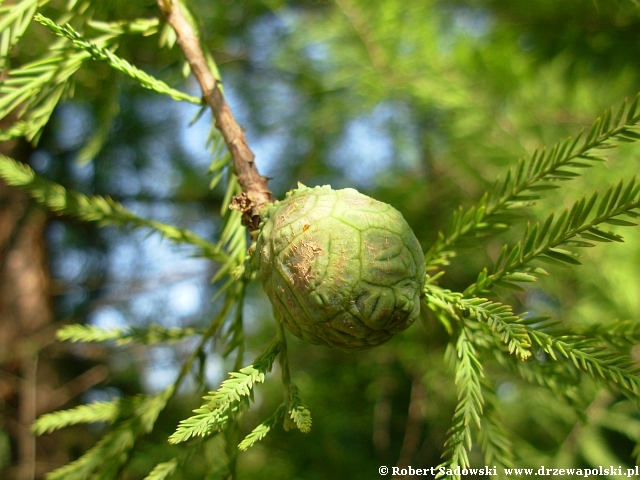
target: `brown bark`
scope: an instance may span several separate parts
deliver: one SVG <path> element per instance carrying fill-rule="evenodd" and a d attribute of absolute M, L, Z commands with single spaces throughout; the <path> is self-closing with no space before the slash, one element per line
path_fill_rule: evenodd
<path fill-rule="evenodd" d="M 38 365 L 39 349 L 30 338 L 52 322 L 52 313 L 49 294 L 49 277 L 43 235 L 47 217 L 41 211 L 30 208 L 25 193 L 0 182 L 0 368 L 2 372 L 0 379 L 0 399 L 3 405 L 5 425 L 15 442 L 15 458 L 17 466 L 10 475 L 18 480 L 35 479 L 36 459 L 35 438 L 30 428 L 36 418 L 37 410 Z M 48 377 L 47 382 L 55 380 Z"/>
<path fill-rule="evenodd" d="M 0 430 L 5 430 L 11 438 L 12 466 L 0 471 L 1 479 L 30 480 L 43 477 L 46 472 L 69 461 L 66 443 L 47 437 L 37 443 L 31 427 L 39 415 L 60 407 L 85 390 L 105 380 L 107 376 L 106 367 L 98 365 L 63 385 L 49 346 L 55 342 L 55 328 L 51 297 L 51 285 L 44 234 L 48 216 L 44 211 L 30 203 L 25 193 L 0 181 Z M 12 154 L 5 149 L 0 146 L 0 152 Z"/>

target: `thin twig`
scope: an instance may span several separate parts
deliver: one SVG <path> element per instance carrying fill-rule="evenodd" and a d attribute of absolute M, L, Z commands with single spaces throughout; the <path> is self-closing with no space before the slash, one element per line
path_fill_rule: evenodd
<path fill-rule="evenodd" d="M 390 456 L 389 450 L 390 444 L 391 410 L 392 406 L 391 401 L 388 395 L 381 395 L 377 400 L 374 407 L 373 418 L 373 437 L 372 442 L 377 453 L 380 459 L 385 460 Z"/>
<path fill-rule="evenodd" d="M 389 70 L 385 53 L 383 49 L 372 37 L 371 32 L 362 16 L 355 6 L 347 0 L 335 0 L 335 2 L 352 26 L 365 48 L 373 66 L 379 74 L 386 76 L 392 74 Z"/>
<path fill-rule="evenodd" d="M 261 207 L 273 201 L 273 197 L 267 186 L 267 178 L 260 175 L 254 162 L 254 155 L 248 145 L 243 129 L 236 121 L 219 87 L 219 83 L 214 76 L 202 51 L 196 31 L 185 17 L 177 0 L 158 0 L 159 7 L 177 34 L 177 42 L 190 66 L 193 73 L 202 89 L 204 99 L 211 109 L 213 113 L 216 128 L 220 131 L 231 154 L 234 164 L 234 170 L 243 192 L 243 201 L 237 201 L 233 203 L 237 209 L 241 209 L 245 214 L 243 218 L 244 224 L 254 229 L 258 227 L 260 220 L 258 212 Z"/>
<path fill-rule="evenodd" d="M 413 381 L 411 391 L 410 405 L 409 405 L 404 437 L 397 466 L 401 468 L 405 468 L 411 464 L 420 446 L 421 430 L 423 419 L 423 415 L 422 411 L 424 406 L 426 393 L 422 381 L 422 377 L 417 370 L 413 377 Z"/>
<path fill-rule="evenodd" d="M 33 480 L 35 476 L 36 452 L 36 446 L 35 435 L 29 427 L 35 423 L 36 418 L 37 392 L 37 378 L 38 352 L 32 349 L 28 358 L 26 358 L 22 366 L 22 379 L 20 391 L 20 401 L 19 412 L 20 428 L 18 436 L 19 454 L 19 467 L 18 480 Z"/>

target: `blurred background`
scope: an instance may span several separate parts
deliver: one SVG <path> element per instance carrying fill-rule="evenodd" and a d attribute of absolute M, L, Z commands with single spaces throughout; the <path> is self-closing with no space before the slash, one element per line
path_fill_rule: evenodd
<path fill-rule="evenodd" d="M 470 206 L 519 158 L 588 127 L 603 111 L 640 91 L 640 6 L 632 0 L 466 0 L 194 1 L 188 2 L 201 24 L 202 39 L 220 67 L 225 94 L 256 155 L 256 164 L 278 198 L 300 183 L 355 188 L 402 211 L 426 251 L 459 205 Z M 67 323 L 87 323 L 106 328 L 149 325 L 205 327 L 219 307 L 210 300 L 220 286 L 209 282 L 217 266 L 144 231 L 104 228 L 44 212 L 20 192 L 2 185 L 0 189 L 0 478 L 18 478 L 26 462 L 35 462 L 35 478 L 79 456 L 101 436 L 106 425 L 79 426 L 35 439 L 28 428 L 38 415 L 57 409 L 144 392 L 157 392 L 173 382 L 193 343 L 154 347 L 62 344 L 54 340 L 54 330 Z M 438 465 L 456 401 L 451 367 L 442 358 L 449 337 L 438 322 L 426 316 L 407 331 L 375 350 L 350 354 L 305 344 L 289 335 L 292 374 L 315 420 L 310 433 L 276 431 L 238 458 L 239 479 L 375 479 L 379 465 L 410 465 L 417 469 Z M 28 163 L 41 175 L 78 192 L 113 196 L 139 215 L 188 228 L 214 242 L 220 233 L 223 190 L 208 188 L 211 156 L 205 145 L 212 121 L 208 112 L 190 126 L 199 109 L 146 91 L 101 63 L 90 61 L 75 75 L 75 95 L 59 106 L 37 145 L 3 144 L 3 152 Z M 633 448 L 640 437 L 640 417 L 632 403 L 583 381 L 577 401 L 590 408 L 582 419 L 566 401 L 495 365 L 487 364 L 503 409 L 497 412 L 511 431 L 516 464 L 527 466 L 634 466 Z M 583 266 L 572 269 L 550 267 L 551 275 L 523 292 L 507 292 L 499 300 L 511 302 L 517 310 L 552 315 L 569 324 L 594 325 L 615 319 L 638 322 L 640 311 L 640 231 L 627 228 L 624 244 L 608 244 L 589 250 Z M 640 148 L 632 145 L 611 151 L 609 162 L 590 170 L 526 212 L 533 219 L 568 206 L 583 195 L 639 172 Z M 122 38 L 117 53 L 144 70 L 198 97 L 199 85 L 181 74 L 184 62 L 179 49 L 159 48 L 158 36 Z M 143 478 L 155 464 L 172 456 L 166 438 L 201 400 L 188 382 L 130 464 L 126 478 Z M 440 284 L 460 292 L 495 258 L 505 242 L 520 236 L 525 220 L 516 229 L 459 253 Z M 244 315 L 249 360 L 262 351 L 275 331 L 271 308 L 259 285 L 253 282 Z M 250 431 L 282 402 L 277 373 L 258 388 L 254 408 L 243 417 L 243 431 Z M 109 20 L 159 16 L 154 1 L 113 2 L 98 6 L 95 18 Z M 10 59 L 14 67 L 38 57 L 53 39 L 43 27 L 33 25 Z M 214 351 L 201 366 L 210 390 L 216 388 L 233 365 Z M 172 478 L 205 478 L 207 473 L 196 459 Z M 472 463 L 484 464 L 480 451 L 473 450 Z M 42 10 L 55 18 L 56 1 Z"/>

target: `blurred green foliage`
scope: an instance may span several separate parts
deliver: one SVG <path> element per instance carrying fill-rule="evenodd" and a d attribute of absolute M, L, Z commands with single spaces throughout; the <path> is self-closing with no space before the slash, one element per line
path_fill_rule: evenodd
<path fill-rule="evenodd" d="M 401 210 L 427 252 L 458 206 L 470 207 L 520 158 L 590 126 L 603 110 L 640 91 L 640 7 L 631 0 L 437 1 L 433 0 L 237 1 L 192 1 L 188 4 L 198 20 L 203 42 L 219 65 L 226 94 L 257 155 L 257 165 L 279 198 L 299 181 L 307 185 L 352 186 Z M 410 465 L 416 468 L 439 466 L 457 401 L 452 364 L 444 356 L 451 337 L 435 317 L 425 312 L 423 320 L 391 341 L 370 351 L 347 354 L 287 338 L 291 375 L 315 419 L 310 434 L 276 428 L 246 452 L 234 453 L 232 447 L 280 406 L 283 388 L 273 374 L 255 391 L 255 402 L 234 431 L 202 441 L 169 479 L 219 478 L 211 465 L 224 466 L 237 453 L 237 479 L 371 479 L 382 465 Z M 57 108 L 30 160 L 40 175 L 87 195 L 110 195 L 138 214 L 192 230 L 215 244 L 221 236 L 224 187 L 209 191 L 206 166 L 212 158 L 204 148 L 211 118 L 206 114 L 187 131 L 185 127 L 198 110 L 147 91 L 97 61 L 87 60 L 74 77 L 75 95 Z M 587 377 L 578 377 L 569 394 L 528 383 L 496 357 L 483 363 L 495 393 L 486 396 L 485 413 L 497 417 L 511 436 L 507 449 L 515 465 L 561 467 L 631 466 L 637 463 L 640 419 L 635 403 L 619 391 L 603 390 Z M 149 258 L 135 252 L 151 247 L 137 231 L 102 229 L 64 217 L 53 219 L 49 234 L 53 272 L 64 287 L 56 300 L 60 319 L 75 322 L 95 321 L 97 311 L 111 306 L 131 326 L 143 328 L 152 323 L 204 329 L 221 308 L 207 300 L 223 286 L 205 282 L 216 270 L 201 269 L 197 313 L 174 316 Z M 550 274 L 520 292 L 500 290 L 494 300 L 513 305 L 516 313 L 548 314 L 580 332 L 592 332 L 613 321 L 640 322 L 640 237 L 637 230 L 625 229 L 625 244 L 612 243 L 587 250 L 582 266 L 569 269 L 549 266 Z M 160 462 L 172 460 L 178 450 L 165 440 L 201 401 L 202 395 L 259 354 L 276 332 L 268 301 L 257 285 L 248 284 L 244 312 L 246 352 L 240 365 L 213 348 L 194 361 L 194 376 L 182 386 L 149 435 L 143 436 L 119 478 L 143 478 Z M 177 376 L 175 364 L 187 359 L 194 344 L 184 341 L 171 350 L 171 365 L 158 385 L 147 381 L 156 358 L 153 348 L 109 346 L 99 359 L 111 367 L 109 387 L 96 388 L 83 401 L 160 390 Z M 572 205 L 580 196 L 637 174 L 640 156 L 637 144 L 608 150 L 608 162 L 548 193 L 538 205 L 523 212 L 518 227 Z M 184 60 L 178 48 L 158 48 L 158 36 L 123 35 L 116 54 L 177 88 L 199 95 L 194 81 L 182 77 Z M 461 292 L 497 257 L 503 244 L 521 239 L 521 227 L 461 248 L 438 283 L 445 288 Z M 95 425 L 58 432 L 58 445 L 45 445 L 55 467 L 80 456 L 106 429 Z M 154 2 L 97 2 L 88 9 L 95 21 L 159 17 Z M 51 44 L 53 35 L 34 23 L 8 59 L 12 69 L 36 58 Z M 70 349 L 79 366 L 96 361 L 90 350 Z M 0 429 L 0 469 L 6 467 L 10 446 Z M 63 2 L 50 2 L 41 13 L 57 20 Z M 486 464 L 479 442 L 469 453 L 472 465 Z M 625 346 L 620 348 L 639 361 L 638 346 Z M 82 12 L 71 24 L 82 31 Z M 552 362 L 544 373 L 553 377 Z"/>

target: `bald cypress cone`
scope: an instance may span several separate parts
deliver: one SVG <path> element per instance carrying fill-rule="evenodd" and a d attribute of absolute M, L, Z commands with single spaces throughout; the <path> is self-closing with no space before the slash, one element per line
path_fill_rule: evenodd
<path fill-rule="evenodd" d="M 263 220 L 255 248 L 254 262 L 278 320 L 295 335 L 311 343 L 347 349 L 365 349 L 384 342 L 413 323 L 420 311 L 420 296 L 425 282 L 425 262 L 418 240 L 400 213 L 389 205 L 375 200 L 352 189 L 334 190 L 328 186 L 310 188 L 300 185 L 298 189 L 288 193 L 286 199 L 267 206 L 261 213 Z"/>

